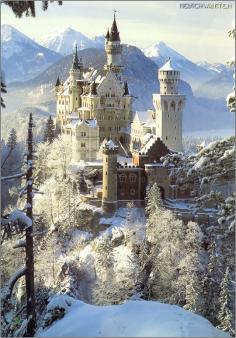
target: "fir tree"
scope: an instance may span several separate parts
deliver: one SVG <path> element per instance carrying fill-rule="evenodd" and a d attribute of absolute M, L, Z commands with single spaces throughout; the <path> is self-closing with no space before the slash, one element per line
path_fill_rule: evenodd
<path fill-rule="evenodd" d="M 216 314 L 218 311 L 218 298 L 220 283 L 221 278 L 222 280 L 222 260 L 221 255 L 218 254 L 216 250 L 216 243 L 214 240 L 209 248 L 209 259 L 207 267 L 207 271 L 203 279 L 203 296 L 205 300 L 205 307 L 203 315 L 208 319 L 215 325 L 217 324 L 216 318 Z"/>
<path fill-rule="evenodd" d="M 17 137 L 16 132 L 14 128 L 12 128 L 10 132 L 9 137 L 7 142 L 8 152 L 6 156 L 1 165 L 1 167 L 2 169 L 9 158 L 17 144 Z"/>
<path fill-rule="evenodd" d="M 3 1 L 3 3 L 7 5 L 11 8 L 13 12 L 16 16 L 17 18 L 21 18 L 24 14 L 27 16 L 35 17 L 36 16 L 35 5 L 35 1 L 11 1 L 7 0 L 9 1 Z M 42 7 L 44 11 L 47 10 L 48 6 L 48 1 L 42 0 Z M 62 1 L 58 1 L 56 2 L 60 5 L 62 5 Z M 53 0 L 50 0 L 50 2 L 53 2 Z"/>
<path fill-rule="evenodd" d="M 222 281 L 220 287 L 220 298 L 219 296 L 220 309 L 218 315 L 218 320 L 219 324 L 218 327 L 223 330 L 228 332 L 232 335 L 234 336 L 233 321 L 233 317 L 231 309 L 230 298 L 230 277 L 229 268 L 227 267 Z"/>
<path fill-rule="evenodd" d="M 55 129 L 53 120 L 51 116 L 52 115 L 50 115 L 47 121 L 45 130 L 44 135 L 44 142 L 49 142 L 47 143 L 51 144 L 55 138 Z"/>
<path fill-rule="evenodd" d="M 161 209 L 163 206 L 163 204 L 161 196 L 159 186 L 158 188 L 157 183 L 154 183 L 154 185 L 148 189 L 147 193 L 146 206 L 146 211 L 148 215 L 152 215 L 158 210 L 156 209 Z"/>
<path fill-rule="evenodd" d="M 6 86 L 4 82 L 2 80 L 1 82 L 1 93 L 7 93 Z M 4 108 L 6 107 L 3 99 L 1 95 L 1 107 Z"/>
<path fill-rule="evenodd" d="M 17 137 L 16 132 L 14 128 L 12 128 L 10 132 L 9 137 L 7 142 L 7 146 L 12 150 L 16 147 L 17 141 Z"/>

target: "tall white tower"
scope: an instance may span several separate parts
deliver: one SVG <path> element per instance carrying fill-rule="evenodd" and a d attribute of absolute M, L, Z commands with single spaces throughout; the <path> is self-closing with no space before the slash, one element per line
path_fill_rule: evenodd
<path fill-rule="evenodd" d="M 155 108 L 156 124 L 156 134 L 166 145 L 170 149 L 176 151 L 182 151 L 182 114 L 184 106 L 185 100 L 185 96 L 178 93 L 178 86 L 180 78 L 180 71 L 175 70 L 172 66 L 170 58 L 163 67 L 159 69 L 158 76 L 160 83 L 160 94 L 153 94 L 153 103 Z"/>
<path fill-rule="evenodd" d="M 107 56 L 107 62 L 105 66 L 105 69 L 112 70 L 116 73 L 119 73 L 122 69 L 123 68 L 121 64 L 122 44 L 121 46 L 119 32 L 117 26 L 115 14 L 114 13 L 114 17 L 110 32 L 108 29 L 105 39 L 105 49 Z"/>
<path fill-rule="evenodd" d="M 77 80 L 82 80 L 83 70 L 82 58 L 78 59 L 77 46 L 77 44 L 76 44 L 71 68 L 69 73 L 71 82 L 70 83 L 69 94 L 70 92 L 70 113 L 72 112 L 80 106 L 81 102 L 80 96 L 78 91 Z"/>

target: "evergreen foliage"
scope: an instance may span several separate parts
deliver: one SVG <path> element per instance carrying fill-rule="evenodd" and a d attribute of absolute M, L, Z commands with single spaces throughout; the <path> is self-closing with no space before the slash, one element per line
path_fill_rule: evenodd
<path fill-rule="evenodd" d="M 36 16 L 35 5 L 35 1 L 5 1 L 5 0 L 2 2 L 10 7 L 17 18 L 21 18 L 25 13 L 25 16 L 29 16 L 34 17 Z M 48 6 L 48 1 L 42 0 L 42 7 L 44 11 L 47 10 Z M 57 1 L 58 5 L 62 5 L 62 1 Z M 52 2 L 51 0 L 49 1 Z"/>
<path fill-rule="evenodd" d="M 218 319 L 219 323 L 218 327 L 228 332 L 232 335 L 234 334 L 233 325 L 233 317 L 231 308 L 232 306 L 230 303 L 230 286 L 231 280 L 230 275 L 229 268 L 227 267 L 222 281 L 220 287 L 220 294 L 219 299 L 220 309 L 218 315 Z"/>
<path fill-rule="evenodd" d="M 3 93 L 7 93 L 6 86 L 4 82 L 3 81 L 2 79 L 1 81 L 1 94 Z M 4 108 L 6 107 L 3 99 L 2 94 L 1 96 L 1 107 Z"/>
<path fill-rule="evenodd" d="M 44 142 L 49 142 L 47 143 L 51 144 L 55 138 L 55 128 L 53 120 L 51 116 L 52 115 L 50 115 L 47 121 L 45 130 L 44 135 Z"/>
<path fill-rule="evenodd" d="M 12 128 L 9 135 L 8 141 L 7 142 L 7 146 L 11 149 L 9 150 L 13 150 L 16 147 L 17 143 L 17 137 L 16 130 L 13 128 Z"/>

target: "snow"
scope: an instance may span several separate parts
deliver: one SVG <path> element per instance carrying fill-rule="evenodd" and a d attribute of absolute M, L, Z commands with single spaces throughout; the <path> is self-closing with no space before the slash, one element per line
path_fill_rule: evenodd
<path fill-rule="evenodd" d="M 57 307 L 65 309 L 65 316 L 56 322 L 49 328 L 45 330 L 39 329 L 35 336 L 42 337 L 136 337 L 229 337 L 229 335 L 215 328 L 209 321 L 202 317 L 185 310 L 177 306 L 151 301 L 129 301 L 120 305 L 98 306 L 83 303 L 82 301 L 76 300 L 68 296 L 64 296 L 60 295 L 51 300 L 47 307 L 49 311 Z"/>
<path fill-rule="evenodd" d="M 171 63 L 171 60 L 169 60 L 158 70 L 161 71 L 173 71 L 174 69 Z"/>
<path fill-rule="evenodd" d="M 146 154 L 151 147 L 155 142 L 157 140 L 155 136 L 152 135 L 146 144 L 141 148 L 140 153 L 145 154 Z"/>
<path fill-rule="evenodd" d="M 17 221 L 23 223 L 28 227 L 32 226 L 32 220 L 22 212 L 19 210 L 17 209 L 12 212 L 11 213 L 9 216 L 9 220 L 13 222 L 13 223 Z"/>
<path fill-rule="evenodd" d="M 206 164 L 209 160 L 209 158 L 207 157 L 202 156 L 201 158 L 200 156 L 200 158 L 193 167 L 192 169 L 196 170 L 201 169 L 205 164 L 206 166 Z"/>
<path fill-rule="evenodd" d="M 118 148 L 111 139 L 109 140 L 105 143 L 105 147 L 109 147 L 107 148 L 111 150 Z"/>

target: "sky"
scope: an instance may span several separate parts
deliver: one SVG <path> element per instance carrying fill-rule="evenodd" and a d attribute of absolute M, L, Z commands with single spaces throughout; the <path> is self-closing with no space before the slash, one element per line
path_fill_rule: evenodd
<path fill-rule="evenodd" d="M 233 5 L 231 9 L 206 9 L 186 9 L 180 8 L 180 3 L 193 3 L 193 1 L 89 1 L 81 1 L 63 1 L 63 6 L 58 6 L 56 2 L 50 3 L 47 11 L 43 12 L 41 9 L 41 3 L 37 0 L 36 18 L 32 18 L 24 17 L 20 19 L 16 18 L 11 10 L 4 4 L 1 5 L 1 24 L 10 24 L 28 36 L 36 39 L 36 41 L 41 41 L 53 31 L 59 31 L 70 27 L 90 37 L 106 33 L 107 28 L 111 26 L 113 15 L 113 10 L 116 9 L 117 21 L 122 42 L 142 48 L 146 48 L 162 41 L 186 57 L 195 62 L 199 61 L 218 62 L 225 63 L 234 56 L 234 43 L 233 39 L 228 38 L 227 32 L 231 28 L 234 17 L 234 1 L 202 1 L 206 4 L 211 3 L 224 3 Z"/>

